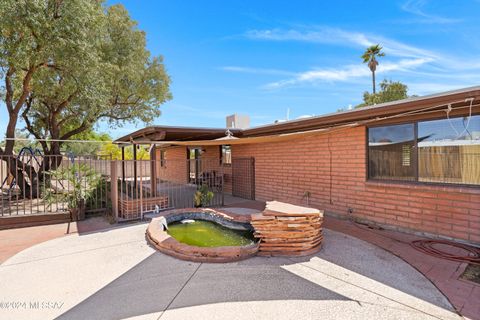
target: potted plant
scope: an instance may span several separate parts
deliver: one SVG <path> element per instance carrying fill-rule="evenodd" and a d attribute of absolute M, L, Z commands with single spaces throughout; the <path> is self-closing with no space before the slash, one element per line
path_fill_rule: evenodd
<path fill-rule="evenodd" d="M 214 197 L 214 193 L 213 192 L 209 190 L 207 185 L 204 184 L 198 188 L 194 195 L 194 203 L 195 207 L 207 207 L 211 202 Z"/>

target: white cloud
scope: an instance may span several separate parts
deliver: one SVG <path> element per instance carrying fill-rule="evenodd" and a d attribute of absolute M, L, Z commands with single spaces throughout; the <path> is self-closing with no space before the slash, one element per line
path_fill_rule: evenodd
<path fill-rule="evenodd" d="M 376 75 L 379 80 L 384 78 L 400 80 L 409 86 L 411 94 L 426 94 L 439 91 L 476 85 L 480 82 L 480 63 L 474 52 L 462 48 L 462 50 L 443 52 L 416 46 L 377 34 L 348 30 L 326 26 L 298 26 L 290 29 L 277 28 L 260 30 L 251 30 L 244 33 L 245 38 L 258 41 L 287 42 L 304 42 L 314 44 L 352 48 L 360 53 L 368 46 L 374 44 L 381 44 L 386 55 L 380 62 Z M 229 66 L 220 68 L 225 71 L 279 76 L 278 80 L 264 84 L 261 88 L 269 90 L 291 87 L 316 86 L 320 84 L 331 84 L 339 82 L 344 82 L 353 85 L 364 84 L 367 79 L 371 77 L 371 72 L 365 64 L 349 64 L 339 61 L 337 66 L 319 66 L 308 68 L 301 72 L 294 72 L 290 70 L 269 69 L 245 66 Z M 409 1 L 403 5 L 405 10 L 422 17 L 441 22 L 440 17 L 427 14 L 422 9 L 426 1 Z M 302 66 L 300 60 L 297 65 Z"/>
<path fill-rule="evenodd" d="M 258 74 L 273 75 L 277 75 L 290 76 L 296 74 L 293 72 L 278 69 L 256 68 L 248 67 L 232 66 L 226 66 L 219 68 L 224 71 L 243 73 Z"/>
<path fill-rule="evenodd" d="M 322 43 L 337 43 L 347 41 L 347 43 L 352 43 L 356 45 L 367 46 L 373 44 L 364 34 L 355 32 L 348 32 L 340 29 L 327 27 L 317 27 L 312 30 L 301 31 L 292 29 L 290 30 L 275 29 L 267 30 L 250 30 L 245 34 L 246 38 L 263 40 L 282 41 L 298 41 Z"/>
<path fill-rule="evenodd" d="M 321 81 L 327 82 L 344 81 L 350 81 L 356 78 L 367 77 L 371 76 L 371 71 L 364 65 L 351 65 L 337 69 L 320 69 L 310 70 L 296 74 L 296 76 L 288 79 L 270 83 L 264 87 L 268 89 L 273 89 L 295 85 L 300 85 L 306 83 L 311 83 Z M 407 72 L 431 61 L 431 58 L 418 58 L 414 59 L 402 59 L 396 62 L 386 62 L 379 65 L 377 72 L 402 71 Z"/>
<path fill-rule="evenodd" d="M 246 32 L 245 35 L 248 39 L 272 41 L 294 41 L 327 44 L 332 44 L 362 48 L 375 44 L 381 43 L 387 55 L 401 57 L 428 57 L 435 58 L 436 54 L 430 51 L 409 45 L 390 39 L 376 35 L 322 26 L 315 26 L 308 28 L 303 28 L 299 30 L 292 29 L 286 30 L 281 29 L 259 30 L 251 30 Z"/>
<path fill-rule="evenodd" d="M 449 18 L 427 13 L 424 10 L 424 8 L 428 2 L 427 0 L 407 0 L 401 7 L 402 10 L 414 15 L 418 18 L 412 22 L 415 22 L 431 24 L 446 24 L 457 23 L 462 21 L 462 19 Z"/>
<path fill-rule="evenodd" d="M 380 63 L 377 71 L 380 75 L 393 72 L 402 75 L 408 75 L 412 80 L 407 82 L 423 81 L 423 84 L 417 84 L 418 91 L 424 92 L 431 88 L 448 88 L 472 85 L 480 81 L 480 77 L 476 75 L 480 68 L 480 64 L 477 59 L 464 55 L 453 56 L 415 46 L 379 35 L 322 26 L 314 26 L 312 27 L 300 27 L 296 29 L 282 29 L 278 28 L 266 30 L 250 30 L 243 35 L 247 38 L 252 40 L 273 41 L 295 41 L 357 48 L 362 51 L 366 46 L 378 43 L 382 45 L 386 56 Z M 276 74 L 281 75 L 285 74 L 287 78 L 266 84 L 263 88 L 270 89 L 275 89 L 292 86 L 298 86 L 307 84 L 313 85 L 319 82 L 355 82 L 363 78 L 370 77 L 371 73 L 367 66 L 359 64 L 327 68 L 314 68 L 301 72 L 293 73 L 285 70 L 275 70 Z M 408 1 L 407 9 L 425 17 L 430 15 L 425 14 L 420 8 L 425 4 L 421 1 L 416 2 Z M 231 67 L 227 70 L 234 72 L 267 73 L 267 69 L 252 69 L 244 67 Z M 441 78 L 444 84 L 434 83 Z M 432 85 L 425 85 L 432 82 Z"/>

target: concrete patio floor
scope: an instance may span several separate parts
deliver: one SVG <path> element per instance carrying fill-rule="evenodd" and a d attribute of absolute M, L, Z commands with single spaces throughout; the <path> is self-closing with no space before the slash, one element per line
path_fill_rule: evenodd
<path fill-rule="evenodd" d="M 415 249 L 414 247 L 410 245 L 412 241 L 417 240 L 426 239 L 419 236 L 383 229 L 371 229 L 348 220 L 343 220 L 330 217 L 326 217 L 324 225 L 325 227 L 354 237 L 375 245 L 388 251 L 399 257 L 408 263 L 420 272 L 431 281 L 449 300 L 458 312 L 467 319 L 476 320 L 480 320 L 480 285 L 476 283 L 462 279 L 461 276 L 468 264 L 464 262 L 454 261 L 445 259 L 435 256 L 428 255 Z M 460 249 L 455 250 L 451 247 L 449 253 L 460 255 L 466 254 Z"/>
<path fill-rule="evenodd" d="M 0 264 L 6 260 L 19 252 L 36 244 L 42 243 L 42 242 L 72 234 L 82 234 L 114 227 L 102 216 L 87 218 L 86 220 L 75 222 L 54 224 L 20 228 L 0 230 Z"/>
<path fill-rule="evenodd" d="M 2 298 L 1 319 L 128 319 L 313 319 L 460 319 L 448 301 L 429 280 L 403 260 L 376 246 L 338 232 L 325 230 L 325 246 L 319 254 L 305 258 L 254 258 L 239 262 L 226 264 L 201 264 L 177 260 L 155 251 L 145 241 L 145 224 L 140 223 L 89 233 L 75 234 L 40 243 L 17 254 L 0 265 L 0 278 Z"/>

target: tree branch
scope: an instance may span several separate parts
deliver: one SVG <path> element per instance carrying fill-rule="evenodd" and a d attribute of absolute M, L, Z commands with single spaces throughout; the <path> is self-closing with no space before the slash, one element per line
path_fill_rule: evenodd
<path fill-rule="evenodd" d="M 28 112 L 30 111 L 33 101 L 33 96 L 31 96 L 27 99 L 26 103 L 26 107 L 22 114 L 22 116 L 26 125 L 26 127 L 27 131 L 35 137 L 40 143 L 45 153 L 48 149 L 48 144 L 43 139 L 34 129 L 32 125 L 28 116 Z"/>
<path fill-rule="evenodd" d="M 61 140 L 67 140 L 73 136 L 82 132 L 86 130 L 90 127 L 90 125 L 89 123 L 84 121 L 80 126 L 73 130 L 64 134 L 60 139 Z"/>
<path fill-rule="evenodd" d="M 43 65 L 45 66 L 45 67 L 53 69 L 58 71 L 62 71 L 63 69 L 54 64 L 51 64 L 47 63 Z"/>
<path fill-rule="evenodd" d="M 70 102 L 71 102 L 78 92 L 78 90 L 74 90 L 76 91 L 74 92 L 68 96 L 66 100 L 65 100 L 61 103 L 59 105 L 54 111 L 55 115 L 56 114 L 60 113 L 63 109 L 67 107 Z"/>
<path fill-rule="evenodd" d="M 127 106 L 129 105 L 134 106 L 138 104 L 140 102 L 141 98 L 139 97 L 134 101 L 127 101 L 134 95 L 132 95 L 128 97 L 123 101 L 121 103 L 120 101 L 116 101 L 111 105 L 114 106 Z"/>
<path fill-rule="evenodd" d="M 63 1 L 61 0 L 56 0 L 54 3 L 54 13 L 53 18 L 56 19 L 61 18 L 61 16 L 59 12 L 60 6 L 62 5 Z"/>
<path fill-rule="evenodd" d="M 6 103 L 7 109 L 9 113 L 13 112 L 13 98 L 14 92 L 12 84 L 11 79 L 15 71 L 15 67 L 9 67 L 7 72 L 5 76 L 6 92 Z"/>
<path fill-rule="evenodd" d="M 79 115 L 75 114 L 72 114 L 64 118 L 60 121 L 59 120 L 58 126 L 60 127 L 64 126 L 62 125 L 67 122 L 67 121 L 77 117 Z"/>
<path fill-rule="evenodd" d="M 30 83 L 34 73 L 41 64 L 40 65 L 34 66 L 29 69 L 23 80 L 22 87 L 22 93 L 17 101 L 17 102 L 13 110 L 16 114 L 18 114 L 20 110 L 28 96 L 30 92 Z"/>

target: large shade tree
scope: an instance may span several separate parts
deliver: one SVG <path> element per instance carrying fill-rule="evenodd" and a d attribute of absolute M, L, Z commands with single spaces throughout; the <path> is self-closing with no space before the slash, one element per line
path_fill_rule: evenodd
<path fill-rule="evenodd" d="M 27 100 L 31 98 L 34 84 L 39 74 L 48 70 L 59 70 L 65 66 L 71 64 L 84 62 L 89 63 L 98 59 L 94 54 L 95 42 L 90 41 L 96 30 L 103 28 L 104 23 L 102 7 L 102 3 L 98 1 L 69 0 L 69 1 L 2 0 L 0 7 L 0 65 L 2 85 L 0 98 L 4 102 L 8 117 L 8 122 L 5 132 L 6 141 L 4 146 L 0 148 L 0 155 L 7 156 L 7 163 L 10 173 L 17 179 L 17 186 L 26 187 L 25 193 L 29 193 L 30 183 L 34 183 L 35 179 L 26 182 L 23 173 L 25 167 L 19 162 L 13 159 L 17 123 Z"/>
<path fill-rule="evenodd" d="M 90 64 L 99 59 L 95 55 L 95 41 L 91 41 L 97 29 L 104 28 L 104 22 L 101 3 L 97 1 L 89 1 L 73 0 L 65 1 L 3 0 L 0 6 L 0 65 L 2 85 L 1 98 L 5 105 L 9 117 L 5 135 L 7 139 L 4 147 L 0 149 L 0 154 L 9 155 L 13 153 L 15 133 L 18 120 L 27 100 L 31 96 L 34 83 L 38 78 L 38 74 L 50 70 L 59 70 L 69 65 L 85 63 Z"/>
<path fill-rule="evenodd" d="M 159 106 L 170 98 L 169 85 L 170 80 L 165 71 L 161 57 L 151 57 L 146 47 L 145 34 L 137 28 L 136 23 L 129 18 L 128 13 L 122 6 L 116 5 L 107 8 L 105 15 L 105 28 L 90 40 L 98 42 L 95 48 L 98 60 L 90 64 L 68 65 L 61 69 L 46 69 L 39 73 L 37 81 L 33 82 L 32 95 L 27 99 L 23 115 L 27 130 L 38 139 L 48 136 L 53 141 L 41 143 L 46 155 L 59 155 L 63 141 L 90 129 L 99 121 L 104 120 L 112 126 L 118 126 L 125 123 L 138 121 L 149 122 L 161 114 Z"/>
<path fill-rule="evenodd" d="M 14 128 L 19 116 L 23 117 L 27 131 L 39 140 L 45 155 L 59 155 L 64 141 L 90 130 L 101 120 L 115 126 L 137 121 L 149 122 L 160 115 L 159 105 L 171 98 L 169 87 L 170 80 L 165 70 L 161 57 L 152 57 L 146 47 L 145 35 L 137 26 L 123 6 L 117 5 L 106 7 L 102 1 L 90 0 L 52 0 L 22 1 L 6 0 L 9 9 L 1 11 L 2 24 L 8 27 L 8 33 L 2 29 L 1 48 L 1 67 L 5 70 L 6 104 L 11 119 L 6 134 L 7 138 L 13 138 L 15 131 L 11 132 L 10 126 Z M 50 157 L 42 169 L 50 170 L 58 166 L 61 157 Z M 2 154 L 12 154 L 13 140 L 8 139 Z M 15 84 L 15 90 L 9 90 L 10 83 Z"/>
<path fill-rule="evenodd" d="M 375 75 L 376 69 L 379 63 L 377 59 L 378 57 L 382 57 L 386 55 L 385 54 L 382 50 L 383 48 L 378 44 L 368 47 L 361 57 L 363 61 L 363 63 L 367 63 L 367 64 L 369 68 L 372 73 L 372 77 L 373 93 L 374 95 L 376 92 L 376 88 Z"/>

